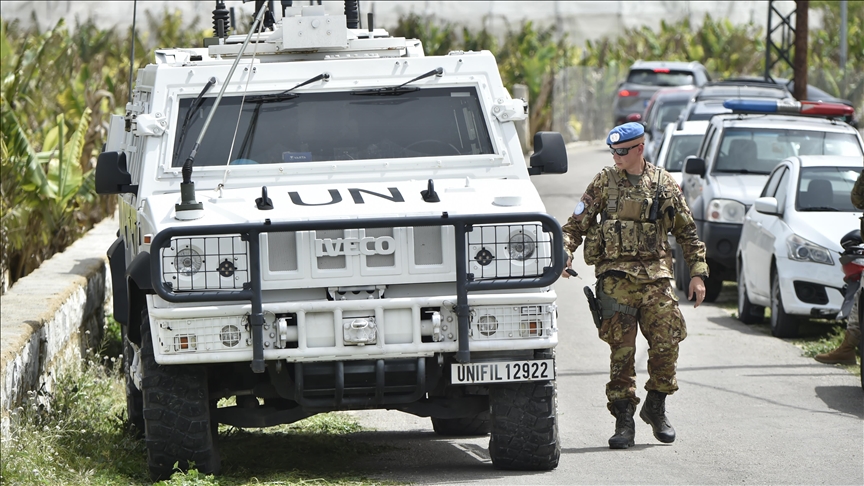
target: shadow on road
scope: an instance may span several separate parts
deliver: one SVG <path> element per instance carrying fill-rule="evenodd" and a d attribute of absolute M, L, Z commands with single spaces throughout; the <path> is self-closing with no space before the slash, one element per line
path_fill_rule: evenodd
<path fill-rule="evenodd" d="M 864 400 L 862 400 L 862 389 L 857 386 L 817 386 L 815 389 L 817 396 L 830 408 L 839 412 L 857 416 L 860 419 L 864 419 Z"/>

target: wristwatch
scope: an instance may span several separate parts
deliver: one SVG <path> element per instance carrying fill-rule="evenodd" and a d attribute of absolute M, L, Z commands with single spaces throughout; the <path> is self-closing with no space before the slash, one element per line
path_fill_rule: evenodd
<path fill-rule="evenodd" d="M 704 282 L 708 279 L 708 275 L 706 274 L 698 274 L 700 275 L 695 275 L 692 277 L 700 277 L 703 281 Z"/>

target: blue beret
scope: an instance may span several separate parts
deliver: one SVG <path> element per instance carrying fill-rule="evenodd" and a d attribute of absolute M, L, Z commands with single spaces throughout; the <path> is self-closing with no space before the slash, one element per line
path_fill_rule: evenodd
<path fill-rule="evenodd" d="M 617 126 L 610 131 L 607 137 L 606 142 L 607 145 L 620 144 L 640 137 L 644 135 L 644 128 L 642 124 L 637 122 L 630 122 Z"/>

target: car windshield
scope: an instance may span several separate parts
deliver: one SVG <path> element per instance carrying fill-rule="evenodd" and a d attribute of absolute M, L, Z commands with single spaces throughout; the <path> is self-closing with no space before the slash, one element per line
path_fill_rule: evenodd
<path fill-rule="evenodd" d="M 691 121 L 710 120 L 715 114 L 731 112 L 732 111 L 722 106 L 722 103 L 711 102 L 713 103 L 698 102 L 692 105 L 687 114 L 686 120 Z"/>
<path fill-rule="evenodd" d="M 345 92 L 305 93 L 281 97 L 274 96 L 247 95 L 240 114 L 241 96 L 223 97 L 196 155 L 195 166 L 262 164 L 389 158 L 436 157 L 494 153 L 490 138 L 476 90 L 472 87 L 423 89 L 394 96 L 363 96 Z M 176 146 L 181 141 L 176 136 L 173 167 L 181 166 L 191 151 L 216 98 L 206 98 L 200 109 L 193 116 L 181 147 Z M 180 99 L 178 120 L 184 120 L 194 99 Z M 234 137 L 239 113 L 240 122 Z"/>
<path fill-rule="evenodd" d="M 696 97 L 697 100 L 714 99 L 744 98 L 773 99 L 781 99 L 790 97 L 790 93 L 778 86 L 777 88 L 744 86 L 714 86 L 703 89 Z"/>
<path fill-rule="evenodd" d="M 663 163 L 666 170 L 670 172 L 680 172 L 684 162 L 688 156 L 696 155 L 704 135 L 694 135 L 673 135 L 670 141 L 665 160 Z"/>
<path fill-rule="evenodd" d="M 730 128 L 726 132 L 721 143 L 714 172 L 768 174 L 783 158 L 801 155 L 832 155 L 861 156 L 862 150 L 856 136 L 851 133 L 836 133 L 805 130 L 750 128 Z"/>
<path fill-rule="evenodd" d="M 830 211 L 853 212 L 860 211 L 851 204 L 851 192 L 860 171 L 847 167 L 809 167 L 802 168 L 799 179 L 796 202 L 796 210 L 801 211 Z"/>
<path fill-rule="evenodd" d="M 694 77 L 692 73 L 687 71 L 680 71 L 661 69 L 656 70 L 652 69 L 635 69 L 630 71 L 626 82 L 635 84 L 657 86 L 673 86 L 694 85 Z"/>

